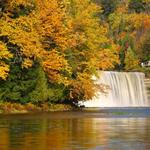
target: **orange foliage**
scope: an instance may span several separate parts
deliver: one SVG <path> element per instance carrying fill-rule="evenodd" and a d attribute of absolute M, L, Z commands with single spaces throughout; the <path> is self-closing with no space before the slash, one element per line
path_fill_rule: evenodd
<path fill-rule="evenodd" d="M 13 44 L 18 46 L 18 50 L 22 61 L 22 68 L 28 68 L 33 66 L 34 62 L 38 62 L 43 68 L 48 78 L 50 83 L 60 84 L 64 84 L 67 88 L 72 86 L 73 92 L 69 98 L 74 99 L 80 96 L 85 99 L 91 98 L 94 94 L 95 87 L 91 79 L 96 70 L 101 69 L 103 70 L 113 68 L 116 63 L 118 63 L 118 49 L 116 45 L 108 38 L 108 25 L 103 23 L 97 16 L 97 12 L 102 12 L 100 7 L 93 3 L 88 0 L 66 0 L 62 1 L 58 0 L 36 0 L 32 1 L 28 0 L 8 0 L 8 4 L 6 12 L 3 15 L 0 21 L 0 36 L 4 36 L 8 37 L 9 42 Z M 9 70 L 9 66 L 5 66 L 0 61 L 0 65 L 5 68 L 5 70 L 0 68 L 4 72 L 1 78 L 6 78 Z M 22 13 L 22 9 L 29 10 Z M 19 15 L 14 16 L 16 10 Z M 14 54 L 16 52 L 12 50 Z M 72 76 L 76 76 L 73 79 Z"/>

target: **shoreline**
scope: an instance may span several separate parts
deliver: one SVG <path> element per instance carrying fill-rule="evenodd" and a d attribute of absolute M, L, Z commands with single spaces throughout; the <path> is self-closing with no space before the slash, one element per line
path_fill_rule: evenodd
<path fill-rule="evenodd" d="M 61 112 L 72 111 L 77 109 L 72 106 L 67 104 L 51 104 L 45 103 L 40 105 L 40 106 L 30 103 L 25 104 L 15 103 L 6 102 L 4 103 L 0 103 L 0 115 L 7 114 L 5 115 L 9 114 L 7 115 L 16 114 L 27 114 L 34 113 L 53 112 Z"/>

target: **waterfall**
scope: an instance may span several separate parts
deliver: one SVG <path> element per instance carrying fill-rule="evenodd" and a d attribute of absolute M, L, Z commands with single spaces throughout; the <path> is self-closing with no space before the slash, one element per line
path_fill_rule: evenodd
<path fill-rule="evenodd" d="M 93 99 L 85 102 L 84 103 L 85 107 L 146 107 L 150 106 L 146 93 L 146 88 L 144 83 L 144 79 L 145 77 L 144 73 L 134 72 L 117 72 L 109 71 L 105 71 L 103 72 L 99 72 L 99 76 L 97 79 L 95 76 L 95 84 L 102 84 L 107 85 L 110 87 L 107 89 L 107 93 L 103 93 L 99 91 L 97 91 L 96 96 L 92 98 Z"/>

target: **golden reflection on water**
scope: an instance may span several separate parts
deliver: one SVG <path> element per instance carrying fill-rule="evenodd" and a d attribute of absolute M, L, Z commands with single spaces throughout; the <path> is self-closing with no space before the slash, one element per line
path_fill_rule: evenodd
<path fill-rule="evenodd" d="M 34 118 L 34 114 L 32 118 L 6 118 L 0 119 L 0 150 L 83 150 L 128 150 L 150 150 L 150 118 L 79 118 L 57 119 L 52 119 L 45 117 Z M 135 149 L 131 149 L 136 145 Z"/>

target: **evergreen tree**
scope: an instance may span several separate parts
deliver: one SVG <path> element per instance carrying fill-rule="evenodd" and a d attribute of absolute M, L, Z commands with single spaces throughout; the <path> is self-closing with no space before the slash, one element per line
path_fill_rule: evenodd
<path fill-rule="evenodd" d="M 0 100 L 12 102 L 19 102 L 24 104 L 30 101 L 29 97 L 28 97 L 30 92 L 33 90 L 36 84 L 36 77 L 37 71 L 34 67 L 29 69 L 23 69 L 17 64 L 16 66 L 15 64 L 10 67 L 10 74 L 5 82 L 5 80 L 0 80 Z"/>
<path fill-rule="evenodd" d="M 41 67 L 39 67 L 38 70 L 37 74 L 36 83 L 34 90 L 29 94 L 30 100 L 30 101 L 34 103 L 43 102 L 47 101 L 49 98 L 50 93 L 49 93 L 50 91 L 48 89 L 47 79 L 45 73 Z"/>

